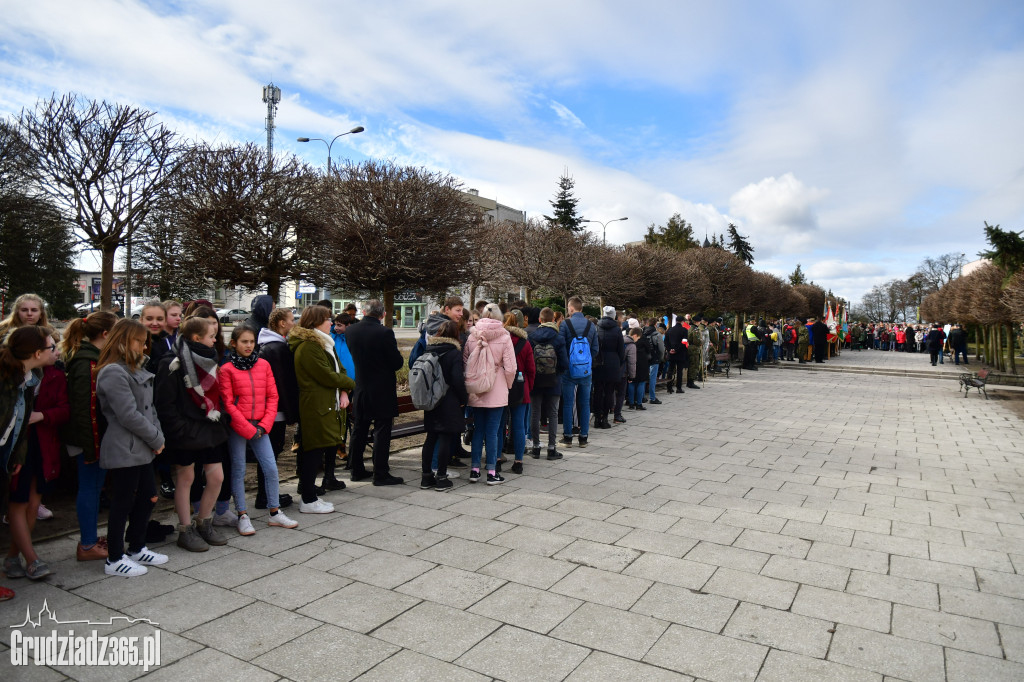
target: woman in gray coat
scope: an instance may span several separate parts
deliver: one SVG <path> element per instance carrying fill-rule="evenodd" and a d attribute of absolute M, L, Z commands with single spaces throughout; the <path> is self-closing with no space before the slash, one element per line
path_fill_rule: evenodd
<path fill-rule="evenodd" d="M 145 351 L 148 335 L 144 326 L 136 320 L 122 319 L 113 326 L 97 363 L 96 391 L 99 404 L 108 424 L 101 443 L 101 467 L 108 470 L 107 479 L 110 486 L 110 509 L 108 523 L 108 557 L 105 563 L 105 574 L 132 577 L 146 574 L 147 566 L 167 563 L 168 557 L 148 549 L 144 544 L 147 526 L 157 497 L 156 487 L 151 466 L 152 459 L 164 449 L 164 438 L 153 402 L 153 375 L 144 369 Z M 128 547 L 125 553 L 126 523 Z"/>

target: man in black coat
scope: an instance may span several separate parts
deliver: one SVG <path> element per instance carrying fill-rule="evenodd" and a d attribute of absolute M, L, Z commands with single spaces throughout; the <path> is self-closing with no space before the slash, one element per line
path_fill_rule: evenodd
<path fill-rule="evenodd" d="M 404 360 L 398 348 L 394 332 L 380 323 L 386 313 L 380 300 L 371 300 L 364 305 L 364 314 L 361 323 L 346 328 L 346 340 L 354 361 L 357 380 L 352 402 L 354 426 L 350 456 L 353 482 L 373 477 L 373 485 L 393 485 L 403 483 L 403 479 L 391 475 L 388 462 L 393 419 L 398 416 L 397 385 L 395 372 L 403 366 Z M 373 471 L 366 470 L 363 458 L 371 423 L 374 429 L 373 444 Z"/>
<path fill-rule="evenodd" d="M 813 322 L 811 331 L 814 351 L 814 361 L 817 363 L 824 363 L 827 353 L 827 338 L 829 331 L 828 326 L 818 319 Z"/>
<path fill-rule="evenodd" d="M 675 383 L 675 391 L 683 394 L 683 372 L 689 367 L 689 358 L 687 346 L 684 342 L 688 339 L 688 331 L 683 325 L 683 317 L 677 317 L 676 324 L 666 333 L 665 342 L 666 355 L 669 363 L 667 389 L 667 393 L 673 393 L 673 379 Z"/>

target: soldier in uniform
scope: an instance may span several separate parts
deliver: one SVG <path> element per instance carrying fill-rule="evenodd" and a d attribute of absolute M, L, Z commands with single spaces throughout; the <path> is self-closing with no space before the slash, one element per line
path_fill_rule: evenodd
<path fill-rule="evenodd" d="M 696 389 L 701 388 L 694 383 L 700 378 L 702 367 L 702 352 L 704 343 L 702 331 L 703 316 L 698 315 L 691 319 L 688 336 L 689 364 L 687 372 L 687 388 Z"/>
<path fill-rule="evenodd" d="M 797 354 L 800 364 L 806 364 L 806 356 L 809 348 L 810 338 L 806 323 L 806 319 L 802 318 L 798 318 L 796 327 L 797 333 Z"/>
<path fill-rule="evenodd" d="M 719 327 L 721 318 L 712 321 L 708 324 L 707 329 L 709 348 L 707 360 L 707 366 L 709 370 L 713 370 L 715 366 L 715 355 L 720 352 L 719 347 L 720 340 L 719 333 Z"/>

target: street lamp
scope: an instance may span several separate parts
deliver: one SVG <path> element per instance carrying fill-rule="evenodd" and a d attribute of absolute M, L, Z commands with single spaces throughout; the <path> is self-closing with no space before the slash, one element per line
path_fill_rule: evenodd
<path fill-rule="evenodd" d="M 604 222 L 595 220 L 583 220 L 580 222 L 587 223 L 596 223 L 601 224 L 603 229 L 602 244 L 606 246 L 606 230 L 607 224 L 618 221 L 624 221 L 628 220 L 628 217 L 621 217 Z"/>
<path fill-rule="evenodd" d="M 319 141 L 324 142 L 328 149 L 327 171 L 330 175 L 331 167 L 331 150 L 334 142 L 344 135 L 361 133 L 366 129 L 362 126 L 358 126 L 336 136 L 328 143 L 325 139 L 319 138 L 298 137 L 296 141 L 300 142 Z"/>

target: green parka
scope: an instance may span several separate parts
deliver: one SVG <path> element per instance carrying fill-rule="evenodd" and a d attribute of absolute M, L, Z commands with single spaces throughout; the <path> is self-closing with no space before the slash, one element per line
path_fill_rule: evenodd
<path fill-rule="evenodd" d="M 351 392 L 355 387 L 355 381 L 349 377 L 335 354 L 333 338 L 311 329 L 296 326 L 289 332 L 288 344 L 294 358 L 296 376 L 299 390 L 299 419 L 303 447 L 307 449 L 333 447 L 345 442 L 346 410 L 338 407 L 339 391 Z"/>
<path fill-rule="evenodd" d="M 70 419 L 62 428 L 61 435 L 66 445 L 82 448 L 82 454 L 86 463 L 95 462 L 99 456 L 99 445 L 101 437 L 101 424 L 105 421 L 100 410 L 96 394 L 95 378 L 93 370 L 98 361 L 100 350 L 89 341 L 82 341 L 79 348 L 66 364 L 68 392 L 70 407 Z"/>

